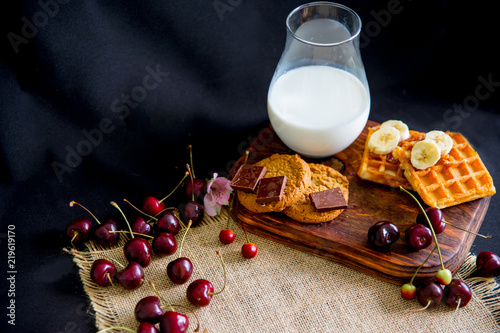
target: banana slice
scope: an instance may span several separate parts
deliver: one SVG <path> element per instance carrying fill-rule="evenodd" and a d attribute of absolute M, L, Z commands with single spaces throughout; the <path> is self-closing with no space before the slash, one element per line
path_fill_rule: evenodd
<path fill-rule="evenodd" d="M 425 139 L 424 140 L 417 142 L 414 146 L 411 152 L 411 164 L 417 169 L 423 170 L 436 164 L 439 160 L 441 156 L 441 151 L 439 147 L 434 140 Z"/>
<path fill-rule="evenodd" d="M 393 151 L 397 146 L 400 141 L 400 132 L 393 127 L 387 127 L 383 128 L 380 128 L 372 134 L 368 143 L 368 147 L 371 152 L 376 154 L 383 155 L 387 154 Z"/>
<path fill-rule="evenodd" d="M 453 140 L 449 135 L 442 131 L 435 130 L 427 133 L 425 138 L 433 141 L 437 144 L 441 151 L 441 155 L 444 155 L 449 153 L 450 152 L 453 145 Z"/>
<path fill-rule="evenodd" d="M 388 120 L 384 122 L 383 122 L 380 127 L 382 128 L 387 127 L 393 127 L 399 131 L 400 133 L 400 140 L 402 141 L 408 139 L 410 136 L 410 134 L 408 126 L 403 122 L 399 120 Z"/>

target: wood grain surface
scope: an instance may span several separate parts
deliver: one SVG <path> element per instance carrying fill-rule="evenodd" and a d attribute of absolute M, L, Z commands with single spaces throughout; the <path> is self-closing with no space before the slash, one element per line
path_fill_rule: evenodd
<path fill-rule="evenodd" d="M 245 230 L 305 252 L 331 260 L 392 283 L 405 283 L 409 280 L 417 268 L 429 254 L 433 246 L 419 251 L 413 251 L 404 242 L 404 231 L 414 223 L 419 210 L 418 206 L 410 196 L 397 189 L 361 180 L 356 173 L 359 167 L 368 127 L 377 126 L 376 122 L 368 121 L 364 130 L 354 143 L 335 157 L 344 162 L 345 168 L 343 174 L 349 179 L 349 207 L 333 221 L 320 224 L 305 224 L 297 222 L 280 213 L 257 214 L 249 211 L 236 200 L 232 212 L 233 217 Z M 443 233 L 437 235 L 445 267 L 455 273 L 469 252 L 475 236 L 448 225 Z M 443 209 L 443 213 L 445 220 L 474 232 L 478 231 L 488 208 L 490 197 Z M 388 253 L 382 253 L 371 248 L 367 239 L 368 228 L 381 219 L 391 221 L 399 227 L 401 236 Z M 287 148 L 270 127 L 261 131 L 253 143 L 247 148 L 249 152 L 248 163 L 254 163 L 274 153 L 290 154 L 294 152 Z M 439 259 L 436 252 L 418 274 L 418 278 L 431 277 L 440 269 Z M 319 160 L 304 158 L 308 162 L 322 163 L 339 169 L 338 161 L 334 157 Z M 239 159 L 231 170 L 231 177 L 245 159 L 245 153 Z"/>

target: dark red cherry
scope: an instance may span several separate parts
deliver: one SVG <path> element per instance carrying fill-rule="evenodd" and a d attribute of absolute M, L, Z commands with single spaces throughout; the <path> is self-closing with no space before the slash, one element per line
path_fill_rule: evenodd
<path fill-rule="evenodd" d="M 142 266 L 138 263 L 132 260 L 124 269 L 116 273 L 116 279 L 125 289 L 130 290 L 136 289 L 142 285 L 144 281 L 144 272 Z"/>
<path fill-rule="evenodd" d="M 156 296 L 148 296 L 141 299 L 136 305 L 134 312 L 136 320 L 140 322 L 147 322 L 153 324 L 158 323 L 161 317 L 163 316 L 164 312 L 161 307 L 160 299 Z"/>
<path fill-rule="evenodd" d="M 202 197 L 206 192 L 206 183 L 204 180 L 200 179 L 193 179 L 193 181 L 192 182 L 189 178 L 185 183 L 184 188 L 186 195 L 190 198 L 194 197 L 195 200 Z"/>
<path fill-rule="evenodd" d="M 156 228 L 157 232 L 163 232 L 161 231 L 167 232 L 173 235 L 177 235 L 178 234 L 180 229 L 180 225 L 179 221 L 175 215 L 172 212 L 168 211 L 164 211 L 159 217 L 157 222 L 156 223 Z"/>
<path fill-rule="evenodd" d="M 219 238 L 220 242 L 227 245 L 227 244 L 231 244 L 234 240 L 235 239 L 235 235 L 233 231 L 230 229 L 222 229 L 219 234 Z"/>
<path fill-rule="evenodd" d="M 184 257 L 180 257 L 170 262 L 167 266 L 167 274 L 171 281 L 177 284 L 183 284 L 188 281 L 192 274 L 193 268 L 193 264 L 188 258 Z"/>
<path fill-rule="evenodd" d="M 105 247 L 109 247 L 117 244 L 119 237 L 119 233 L 113 232 L 118 230 L 116 222 L 110 219 L 106 223 L 96 226 L 94 230 L 94 236 L 99 244 Z"/>
<path fill-rule="evenodd" d="M 241 250 L 242 256 L 247 259 L 250 259 L 255 257 L 257 253 L 258 250 L 256 245 L 254 243 L 246 242 L 248 243 L 244 243 Z"/>
<path fill-rule="evenodd" d="M 370 227 L 368 231 L 368 240 L 371 246 L 378 250 L 383 251 L 387 251 L 391 248 L 389 247 L 398 240 L 400 236 L 400 232 L 397 226 L 391 222 L 387 221 L 379 221 Z"/>
<path fill-rule="evenodd" d="M 472 298 L 472 293 L 470 287 L 466 283 L 461 280 L 457 279 L 452 279 L 451 283 L 444 287 L 443 294 L 443 300 L 448 307 L 457 308 L 457 306 L 462 307 L 466 306 Z"/>
<path fill-rule="evenodd" d="M 427 308 L 432 308 L 438 306 L 441 302 L 443 295 L 443 290 L 439 283 L 438 283 L 433 279 L 425 279 L 417 289 L 417 299 L 421 305 Z"/>
<path fill-rule="evenodd" d="M 427 215 L 436 234 L 442 233 L 445 230 L 446 224 L 443 219 L 443 215 L 441 210 L 439 208 L 429 207 L 425 209 Z M 428 227 L 428 222 L 423 212 L 421 211 L 417 214 L 416 223 L 424 225 Z"/>
<path fill-rule="evenodd" d="M 492 252 L 488 251 L 483 251 L 478 254 L 476 261 L 476 266 L 478 275 L 482 277 L 496 277 L 500 275 L 500 257 L 496 254 Z"/>
<path fill-rule="evenodd" d="M 210 302 L 212 298 L 214 292 L 214 288 L 211 282 L 207 280 L 203 279 L 197 279 L 190 284 L 186 290 L 186 294 L 188 299 L 191 304 L 202 307 L 207 306 Z"/>
<path fill-rule="evenodd" d="M 165 206 L 163 202 L 159 202 L 159 200 L 154 197 L 150 196 L 149 196 L 144 199 L 143 204 L 142 210 L 146 213 L 150 215 L 155 216 L 165 209 Z"/>
<path fill-rule="evenodd" d="M 162 256 L 166 256 L 171 255 L 175 253 L 178 247 L 176 239 L 173 235 L 167 232 L 162 232 L 157 234 L 153 240 L 152 245 L 153 251 L 157 254 Z"/>
<path fill-rule="evenodd" d="M 77 218 L 72 221 L 67 227 L 66 232 L 68 236 L 72 241 L 72 244 L 74 241 L 79 242 L 84 242 L 88 240 L 90 236 L 90 232 L 92 228 L 92 224 L 90 220 L 86 218 Z"/>
<path fill-rule="evenodd" d="M 145 235 L 151 235 L 152 233 L 152 228 L 150 224 L 146 222 L 146 221 L 143 217 L 137 216 L 134 223 L 132 226 L 132 232 L 137 233 Z M 144 236 L 137 235 L 135 236 L 142 237 Z"/>
<path fill-rule="evenodd" d="M 129 262 L 134 261 L 138 263 L 143 267 L 145 267 L 149 265 L 151 261 L 151 254 L 152 250 L 149 242 L 142 238 L 136 237 L 131 239 L 125 244 L 124 248 L 124 254 L 126 258 Z"/>
<path fill-rule="evenodd" d="M 137 333 L 159 333 L 158 329 L 152 324 L 145 322 L 142 323 L 141 322 L 137 330 Z"/>
<path fill-rule="evenodd" d="M 91 279 L 98 285 L 104 287 L 111 286 L 117 270 L 114 264 L 109 261 L 105 259 L 98 259 L 93 262 L 91 267 L 90 274 Z"/>
<path fill-rule="evenodd" d="M 414 224 L 405 230 L 405 238 L 406 242 L 412 249 L 417 251 L 423 249 L 427 247 L 432 243 L 433 239 L 432 231 L 426 225 L 420 224 Z"/>
<path fill-rule="evenodd" d="M 189 325 L 189 321 L 187 316 L 174 311 L 166 311 L 164 315 L 160 318 L 160 333 L 182 333 L 187 331 Z"/>
<path fill-rule="evenodd" d="M 195 225 L 203 219 L 204 215 L 204 206 L 194 201 L 191 200 L 187 202 L 187 204 L 183 206 L 185 207 L 181 207 L 181 213 L 183 217 L 184 220 L 187 221 L 191 220 L 193 225 Z"/>

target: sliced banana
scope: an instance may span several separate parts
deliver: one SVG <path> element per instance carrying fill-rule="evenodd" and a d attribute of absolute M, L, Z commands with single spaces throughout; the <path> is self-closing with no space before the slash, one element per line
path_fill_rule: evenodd
<path fill-rule="evenodd" d="M 397 146 L 400 141 L 400 132 L 393 127 L 383 127 L 385 128 L 380 128 L 372 134 L 368 143 L 368 147 L 371 152 L 375 154 L 384 155 L 389 153 L 393 151 Z"/>
<path fill-rule="evenodd" d="M 435 130 L 427 133 L 425 138 L 432 141 L 436 142 L 436 143 L 440 149 L 442 155 L 448 154 L 450 152 L 453 145 L 453 140 L 449 135 L 442 131 Z"/>
<path fill-rule="evenodd" d="M 399 120 L 388 120 L 384 122 L 383 122 L 380 127 L 382 128 L 387 127 L 393 127 L 399 131 L 400 133 L 400 140 L 402 141 L 408 139 L 410 136 L 410 134 L 408 126 L 403 122 Z"/>
<path fill-rule="evenodd" d="M 432 166 L 436 164 L 441 157 L 441 151 L 439 147 L 434 140 L 425 139 L 424 140 L 417 142 L 414 146 L 411 152 L 411 163 L 414 168 L 422 170 Z"/>

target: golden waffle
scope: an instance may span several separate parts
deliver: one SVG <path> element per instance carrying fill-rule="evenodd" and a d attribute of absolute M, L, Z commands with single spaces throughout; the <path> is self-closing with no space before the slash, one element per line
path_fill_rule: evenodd
<path fill-rule="evenodd" d="M 400 162 L 401 166 L 408 181 L 426 204 L 432 207 L 443 208 L 489 196 L 496 193 L 492 178 L 477 153 L 470 144 L 461 134 L 446 132 L 453 140 L 453 146 L 451 150 L 447 155 L 443 155 L 435 165 L 423 170 L 418 170 L 413 167 L 411 163 L 411 150 L 416 142 L 407 142 L 396 148 L 393 154 Z"/>
<path fill-rule="evenodd" d="M 361 179 L 393 187 L 397 187 L 401 186 L 412 191 L 412 186 L 405 177 L 401 168 L 398 160 L 394 158 L 392 153 L 385 155 L 380 155 L 371 153 L 368 147 L 368 142 L 371 136 L 380 126 L 368 128 L 368 134 L 365 142 L 365 146 L 360 167 L 357 174 Z M 399 143 L 399 146 L 406 142 L 415 142 L 423 139 L 424 134 L 419 132 L 410 130 L 410 138 Z"/>

